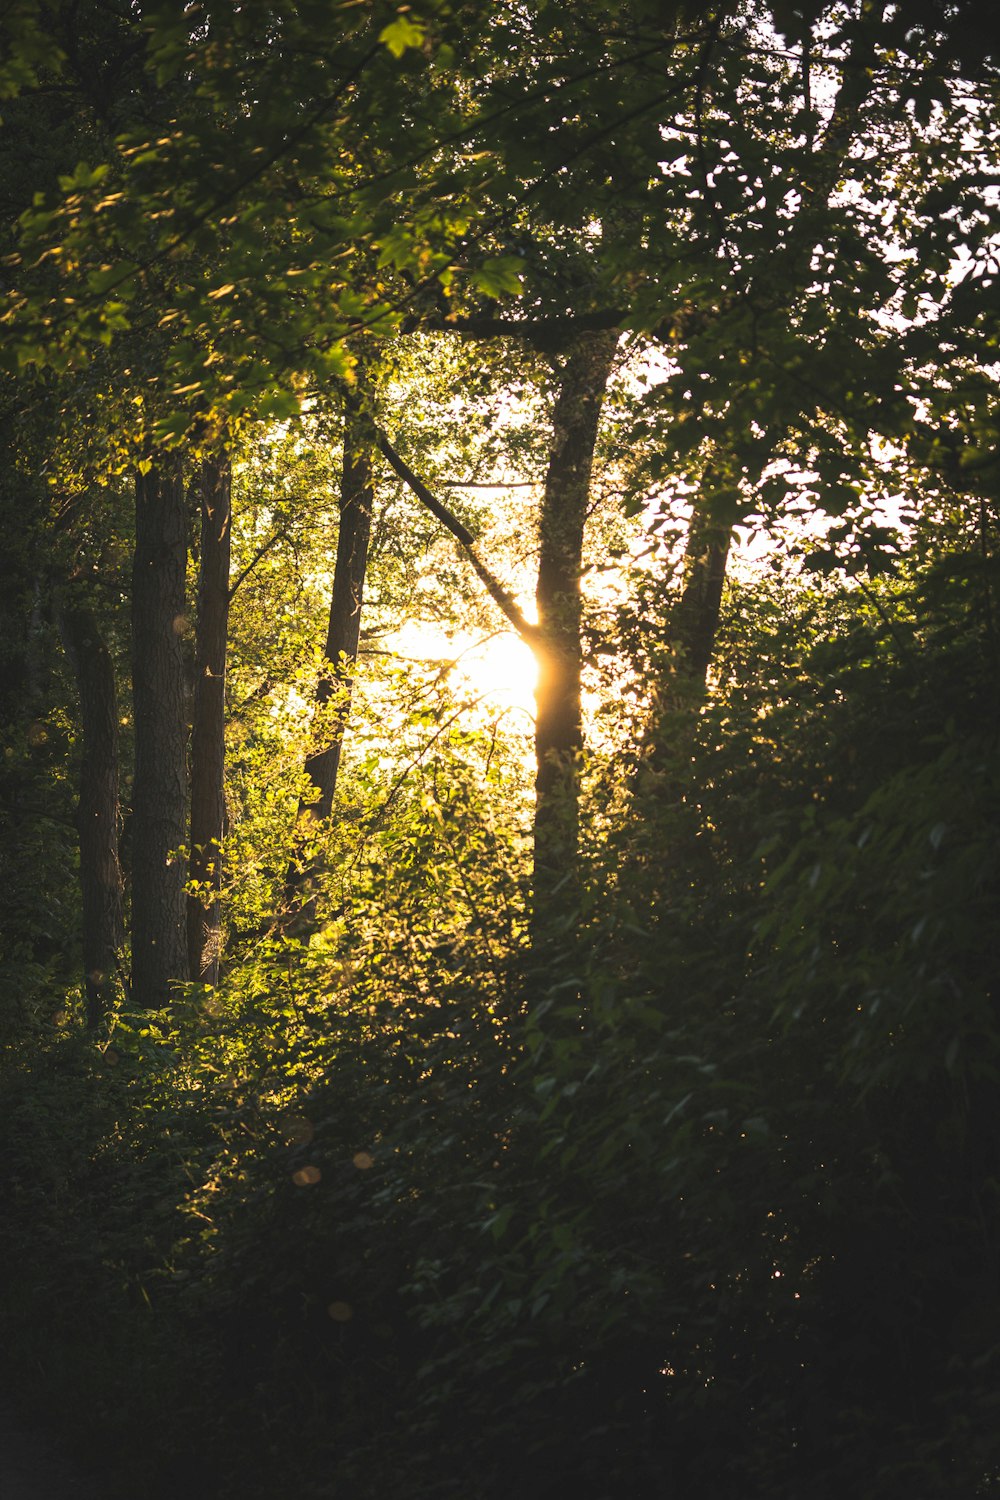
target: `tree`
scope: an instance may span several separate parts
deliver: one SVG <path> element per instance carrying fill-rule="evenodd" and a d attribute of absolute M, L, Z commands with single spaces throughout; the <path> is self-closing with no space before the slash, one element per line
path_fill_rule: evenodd
<path fill-rule="evenodd" d="M 135 742 L 131 842 L 132 949 L 131 987 L 134 999 L 144 1010 L 161 1011 L 167 1007 L 172 983 L 185 980 L 188 974 L 186 875 L 184 851 L 188 827 L 188 786 L 187 753 L 188 701 L 184 638 L 189 628 L 186 599 L 187 512 L 185 488 L 179 461 L 167 459 L 141 466 L 135 477 L 136 537 L 131 590 L 132 636 L 132 677 Z"/>
<path fill-rule="evenodd" d="M 198 478 L 201 523 L 190 759 L 190 819 L 188 881 L 190 888 L 187 917 L 189 974 L 193 980 L 213 986 L 218 983 L 222 936 L 220 898 L 223 868 L 223 843 L 226 821 L 224 774 L 225 770 L 226 668 L 229 605 L 232 508 L 232 463 L 224 447 L 203 459 Z"/>
<path fill-rule="evenodd" d="M 558 370 L 549 459 L 539 519 L 539 555 L 536 594 L 539 630 L 534 644 L 539 663 L 535 740 L 536 762 L 536 802 L 534 820 L 534 897 L 537 919 L 543 924 L 549 917 L 557 888 L 571 911 L 576 893 L 577 846 L 580 760 L 584 747 L 581 703 L 582 611 L 580 590 L 584 533 L 590 498 L 590 480 L 600 409 L 618 342 L 616 330 L 578 335 Z"/>
<path fill-rule="evenodd" d="M 379 1500 L 405 1470 L 412 1497 L 695 1494 L 708 1500 L 977 1495 L 996 1484 L 999 1031 L 991 921 L 996 899 L 996 340 L 991 63 L 938 5 L 581 3 L 391 12 L 209 2 L 197 15 L 169 3 L 143 14 L 133 90 L 112 91 L 114 128 L 98 129 L 69 43 L 131 29 L 97 6 L 55 7 L 64 40 L 58 64 L 26 23 L 15 58 L 18 108 L 71 78 L 65 180 L 34 206 L 14 180 L 5 228 L 12 283 L 11 461 L 0 476 L 2 518 L 30 523 L 1 603 L 17 718 L 1 766 L 31 837 L 0 849 L 9 885 L 45 884 L 46 924 L 20 923 L 17 971 L 44 999 L 3 1060 L 3 1261 L 14 1287 L 0 1345 L 51 1411 L 84 1411 L 81 1424 L 147 1478 L 163 1451 L 246 1496 L 338 1488 Z M 220 992 L 170 1004 L 168 1049 L 126 1010 L 104 1055 L 63 1028 L 70 840 L 58 823 L 79 749 L 114 768 L 109 665 L 80 610 L 115 573 L 75 558 L 104 529 L 127 552 L 132 521 L 111 502 L 140 462 L 133 594 L 111 587 L 93 616 L 112 658 L 129 608 L 135 624 L 135 995 L 159 1011 L 184 973 L 184 838 L 196 879 L 193 972 Z M 468 722 L 454 664 L 396 663 L 418 702 L 410 714 L 378 683 L 374 632 L 419 617 L 460 631 L 495 608 L 538 653 L 535 932 L 527 921 L 531 755 L 509 773 L 495 726 Z M 185 800 L 186 538 L 201 510 L 190 825 Z M 306 801 L 310 892 L 337 891 L 300 932 L 273 924 Z M 598 497 L 622 506 L 615 527 L 635 557 L 588 595 Z M 782 522 L 786 547 L 726 577 L 734 526 Z M 232 826 L 225 838 L 233 942 L 217 975 L 225 727 Z M 45 609 L 56 594 L 87 673 L 73 695 Z M 98 844 L 86 867 L 110 861 L 114 782 L 101 780 Z M 145 1342 L 153 1378 L 94 1353 L 94 1326 L 113 1351 Z M 607 753 L 583 713 L 600 650 Z M 114 901 L 106 898 L 86 935 L 112 947 Z M 351 355 L 378 343 L 380 365 L 348 378 Z M 49 500 L 72 496 L 62 553 Z M 518 599 L 537 558 L 537 624 Z M 515 464 L 521 508 L 498 518 Z M 315 1441 L 301 1442 L 303 1389 Z"/>
<path fill-rule="evenodd" d="M 85 599 L 70 594 L 58 607 L 59 630 L 75 677 L 80 704 L 83 749 L 76 820 L 79 836 L 84 971 L 87 1025 L 94 1030 L 109 1016 L 121 985 L 125 938 L 122 873 L 119 861 L 120 816 L 119 789 L 119 717 L 114 665 L 93 611 Z"/>
<path fill-rule="evenodd" d="M 350 707 L 353 667 L 358 653 L 374 494 L 373 468 L 376 445 L 374 426 L 368 404 L 371 395 L 363 387 L 345 412 L 336 560 L 324 657 L 330 668 L 319 684 L 316 701 L 320 707 L 335 704 L 328 745 L 308 758 L 305 768 L 319 795 L 312 811 L 317 818 L 328 818 L 332 811 L 345 729 Z"/>

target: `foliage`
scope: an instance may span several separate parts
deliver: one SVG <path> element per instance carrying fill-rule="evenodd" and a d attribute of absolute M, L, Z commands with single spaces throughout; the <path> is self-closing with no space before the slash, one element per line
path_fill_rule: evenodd
<path fill-rule="evenodd" d="M 715 1500 L 953 1499 L 997 1490 L 1000 1231 L 996 958 L 998 767 L 994 53 L 936 4 L 597 4 L 366 6 L 156 3 L 128 21 L 104 5 L 20 2 L 2 17 L 4 354 L 0 519 L 8 542 L 0 606 L 5 990 L 0 1090 L 4 1361 L 27 1403 L 61 1424 L 122 1493 L 304 1496 L 649 1499 L 670 1489 Z M 177 453 L 188 479 L 219 440 L 234 464 L 223 961 L 218 989 L 178 984 L 168 1010 L 144 1013 L 127 993 L 97 1034 L 83 1032 L 73 793 L 86 745 L 56 622 L 67 598 L 91 607 L 123 690 L 129 678 L 129 503 L 133 473 Z M 462 671 L 466 639 L 497 624 L 472 567 L 380 454 L 360 660 L 333 818 L 297 828 L 306 756 L 328 738 L 343 704 L 314 705 L 337 534 L 344 413 L 370 389 L 370 413 L 516 596 L 529 586 L 539 489 L 561 453 L 554 398 L 561 358 L 580 330 L 621 332 L 591 490 L 582 590 L 587 714 L 579 854 L 548 927 L 532 908 L 528 734 Z M 757 549 L 730 566 L 706 681 L 685 663 L 682 610 L 703 529 Z M 294 917 L 284 907 L 292 856 L 309 859 L 310 899 Z M 122 787 L 129 797 L 129 706 L 122 694 Z"/>
<path fill-rule="evenodd" d="M 995 732 L 975 620 L 943 641 L 933 630 L 949 590 L 935 569 L 905 584 L 882 584 L 881 614 L 849 588 L 735 602 L 728 629 L 734 647 L 752 632 L 763 673 L 697 722 L 697 753 L 634 784 L 645 813 L 609 847 L 600 889 L 555 980 L 525 956 L 518 850 L 483 801 L 480 749 L 452 735 L 448 755 L 409 779 L 380 832 L 369 836 L 331 922 L 307 946 L 288 938 L 250 949 L 213 999 L 194 992 L 166 1035 L 123 1018 L 97 1073 L 114 1103 L 85 1102 L 73 1154 L 58 1137 L 67 1088 L 90 1101 L 95 1064 L 69 1035 L 17 1064 L 5 1111 L 24 1160 L 4 1254 L 21 1265 L 30 1242 L 50 1278 L 34 1295 L 73 1305 L 74 1339 L 110 1317 L 117 1351 L 139 1336 L 154 1370 L 143 1399 L 167 1401 L 182 1453 L 221 1443 L 229 1457 L 218 1493 L 263 1493 L 278 1480 L 319 1495 L 330 1471 L 360 1495 L 380 1493 L 405 1464 L 411 1494 L 549 1494 L 569 1482 L 581 1495 L 658 1494 L 665 1475 L 708 1496 L 835 1494 L 854 1484 L 871 1496 L 976 1494 L 991 1466 L 997 1340 L 991 1271 L 998 1237 L 994 1092 L 999 1051 L 989 915 L 996 902 Z M 150 1297 L 165 1345 L 140 1332 Z M 906 637 L 917 629 L 931 642 L 914 659 Z M 180 1360 L 191 1364 L 184 1393 L 171 1387 Z M 894 714 L 924 732 L 892 733 Z"/>

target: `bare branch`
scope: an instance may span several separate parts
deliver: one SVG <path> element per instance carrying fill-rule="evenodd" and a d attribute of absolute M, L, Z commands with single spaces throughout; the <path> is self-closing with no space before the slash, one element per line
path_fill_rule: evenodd
<path fill-rule="evenodd" d="M 536 487 L 543 483 L 542 479 L 537 480 L 515 481 L 492 480 L 488 481 L 466 481 L 450 480 L 445 482 L 444 487 L 458 489 L 498 489 L 531 488 Z"/>
<path fill-rule="evenodd" d="M 408 466 L 394 447 L 382 429 L 376 429 L 376 440 L 380 450 L 396 473 L 427 509 L 439 520 L 461 545 L 475 572 L 487 591 L 520 636 L 530 647 L 539 640 L 539 628 L 527 620 L 513 596 L 478 556 L 473 536 L 455 515 L 433 493 Z"/>

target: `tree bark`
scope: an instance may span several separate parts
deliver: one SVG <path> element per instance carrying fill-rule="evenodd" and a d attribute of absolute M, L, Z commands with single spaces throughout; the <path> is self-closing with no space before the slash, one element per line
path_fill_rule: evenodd
<path fill-rule="evenodd" d="M 145 1010 L 161 1010 L 168 1004 L 171 983 L 187 979 L 185 863 L 181 853 L 187 827 L 187 696 L 182 636 L 185 632 L 186 503 L 179 463 L 166 458 L 135 478 L 136 536 L 132 585 L 132 655 L 135 740 L 135 767 L 132 801 L 132 987 L 134 1000 Z"/>
<path fill-rule="evenodd" d="M 579 821 L 579 780 L 583 735 L 581 705 L 582 552 L 593 459 L 600 411 L 618 340 L 617 330 L 584 333 L 572 343 L 560 369 L 549 458 L 540 517 L 540 549 L 536 591 L 538 632 L 534 645 L 540 669 L 536 694 L 536 801 L 534 821 L 534 893 L 536 920 L 546 920 L 558 886 L 570 899 L 576 882 Z"/>
<path fill-rule="evenodd" d="M 120 828 L 118 707 L 113 663 L 92 612 L 84 603 L 66 602 L 58 610 L 59 631 L 76 681 L 80 704 L 83 750 L 76 821 L 79 835 L 80 875 L 83 915 L 83 954 L 87 1026 L 97 1029 L 111 1010 L 124 940 L 123 884 L 117 848 Z"/>
<path fill-rule="evenodd" d="M 373 462 L 376 443 L 375 430 L 370 411 L 356 398 L 346 409 L 336 562 L 325 651 L 328 667 L 317 687 L 317 703 L 321 710 L 332 703 L 332 718 L 325 746 L 308 757 L 305 768 L 318 795 L 309 805 L 313 817 L 321 820 L 331 816 L 353 689 L 353 674 L 358 654 L 373 505 Z"/>
<path fill-rule="evenodd" d="M 677 642 L 680 658 L 680 676 L 690 684 L 704 687 L 712 657 L 720 617 L 722 597 L 733 530 L 727 523 L 715 521 L 702 509 L 696 507 L 691 519 L 686 548 L 683 592 L 677 607 Z"/>
<path fill-rule="evenodd" d="M 188 896 L 187 921 L 189 971 L 191 979 L 215 987 L 218 982 L 221 940 L 222 847 L 225 828 L 224 768 L 225 764 L 225 690 L 231 542 L 231 461 L 228 453 L 220 452 L 205 459 L 199 478 L 201 531 L 191 743 L 191 794 L 189 880 L 197 889 Z"/>
<path fill-rule="evenodd" d="M 370 539 L 374 490 L 374 457 L 377 446 L 377 433 L 370 407 L 370 393 L 359 370 L 360 392 L 349 394 L 346 402 L 336 561 L 325 649 L 326 669 L 318 682 L 316 702 L 324 723 L 325 745 L 308 756 L 304 767 L 315 792 L 300 803 L 298 817 L 300 829 L 331 817 L 353 690 L 353 676 L 359 648 L 362 609 Z M 286 876 L 285 902 L 290 906 L 301 894 L 313 870 L 305 855 L 293 862 Z M 300 921 L 314 913 L 311 898 L 294 915 Z"/>

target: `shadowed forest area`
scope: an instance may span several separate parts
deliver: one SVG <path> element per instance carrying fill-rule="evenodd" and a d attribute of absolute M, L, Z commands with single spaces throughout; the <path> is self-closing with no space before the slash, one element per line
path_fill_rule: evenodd
<path fill-rule="evenodd" d="M 621 0 L 413 0 L 12 0 L 0 13 L 0 742 L 0 1262 L 0 1371 L 30 1430 L 50 1432 L 106 1496 L 407 1500 L 968 1500 L 1000 1493 L 1000 1016 L 997 1000 L 1000 458 L 1000 69 L 990 0 Z"/>

